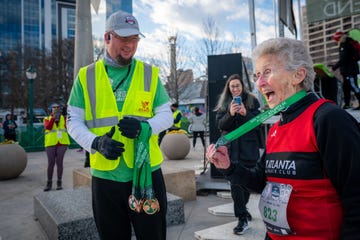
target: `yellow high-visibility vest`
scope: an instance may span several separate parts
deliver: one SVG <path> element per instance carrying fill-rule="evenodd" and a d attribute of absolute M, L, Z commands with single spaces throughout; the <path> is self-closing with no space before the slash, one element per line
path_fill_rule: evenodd
<path fill-rule="evenodd" d="M 92 132 L 99 136 L 103 135 L 109 131 L 114 126 L 116 126 L 112 139 L 119 141 L 124 143 L 125 152 L 123 152 L 122 156 L 126 164 L 129 168 L 133 168 L 134 164 L 134 140 L 122 136 L 119 131 L 117 125 L 120 119 L 124 116 L 131 116 L 141 120 L 145 120 L 153 116 L 153 104 L 157 88 L 159 70 L 155 67 L 137 60 L 130 85 L 123 106 L 122 111 L 118 113 L 118 109 L 115 96 L 107 74 L 105 69 L 103 60 L 100 60 L 95 63 L 80 69 L 79 74 L 79 79 L 84 91 L 85 109 L 85 123 Z M 120 161 L 120 157 L 116 160 L 108 160 L 101 154 L 97 152 L 90 154 L 90 166 L 95 169 L 104 171 L 116 169 Z M 158 165 L 164 160 L 160 149 L 158 145 L 158 135 L 153 134 L 149 141 L 150 163 L 152 167 Z"/>
<path fill-rule="evenodd" d="M 45 147 L 54 146 L 58 144 L 60 141 L 60 144 L 67 145 L 71 144 L 70 143 L 69 137 L 65 127 L 65 119 L 63 115 L 60 115 L 60 117 L 58 125 L 57 125 L 54 123 L 52 130 L 49 130 L 45 129 L 45 136 L 44 143 Z M 43 121 L 47 120 L 50 121 L 50 116 L 46 117 L 45 117 Z"/>
<path fill-rule="evenodd" d="M 181 115 L 181 111 L 180 110 L 176 110 L 173 114 L 173 118 L 175 121 L 175 119 L 180 112 Z M 181 120 L 177 123 L 172 124 L 176 127 L 180 128 L 181 126 Z"/>

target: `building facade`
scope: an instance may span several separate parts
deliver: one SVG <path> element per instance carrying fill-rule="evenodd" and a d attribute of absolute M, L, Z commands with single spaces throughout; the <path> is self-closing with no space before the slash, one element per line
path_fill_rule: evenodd
<path fill-rule="evenodd" d="M 0 24 L 0 51 L 3 52 L 25 46 L 44 50 L 45 49 L 51 50 L 51 45 L 53 40 L 57 40 L 75 37 L 75 0 L 16 0 L 10 1 L 4 0 L 0 0 L 1 7 L 0 12 L 1 19 Z"/>
<path fill-rule="evenodd" d="M 106 19 L 113 13 L 121 9 L 122 10 L 132 14 L 133 13 L 132 0 L 107 0 L 106 3 Z"/>
<path fill-rule="evenodd" d="M 351 28 L 360 28 L 360 15 L 354 15 L 346 16 L 330 19 L 309 23 L 308 24 L 307 16 L 306 7 L 302 7 L 303 29 L 303 40 L 308 47 L 311 56 L 312 56 L 314 63 L 322 63 L 327 65 L 337 63 L 339 55 L 337 43 L 333 39 L 333 35 L 338 31 L 348 32 Z"/>

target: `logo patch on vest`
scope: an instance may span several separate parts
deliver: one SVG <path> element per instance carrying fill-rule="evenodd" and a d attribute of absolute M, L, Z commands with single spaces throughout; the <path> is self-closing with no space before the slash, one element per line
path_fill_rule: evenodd
<path fill-rule="evenodd" d="M 148 113 L 150 111 L 149 106 L 149 101 L 141 101 L 141 107 L 137 110 L 140 112 L 144 112 Z"/>

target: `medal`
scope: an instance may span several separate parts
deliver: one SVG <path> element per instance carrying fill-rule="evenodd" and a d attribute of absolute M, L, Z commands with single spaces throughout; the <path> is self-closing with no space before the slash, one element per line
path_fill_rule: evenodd
<path fill-rule="evenodd" d="M 149 215 L 151 215 L 155 214 L 155 213 L 160 211 L 160 206 L 158 201 L 155 197 L 155 199 L 146 199 L 144 202 L 143 207 L 142 207 L 145 213 Z"/>

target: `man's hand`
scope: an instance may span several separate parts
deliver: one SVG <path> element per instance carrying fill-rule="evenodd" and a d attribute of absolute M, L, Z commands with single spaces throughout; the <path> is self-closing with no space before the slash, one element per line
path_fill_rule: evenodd
<path fill-rule="evenodd" d="M 115 160 L 122 155 L 122 152 L 124 152 L 124 144 L 120 142 L 113 140 L 112 137 L 115 131 L 115 126 L 113 126 L 109 132 L 102 136 L 99 136 L 95 138 L 92 144 L 92 148 L 94 149 L 103 155 L 106 159 L 111 160 Z"/>
<path fill-rule="evenodd" d="M 119 130 L 121 133 L 121 135 L 125 136 L 125 137 L 133 139 L 139 136 L 141 131 L 141 124 L 139 120 L 134 118 L 128 117 L 124 117 L 124 118 L 120 120 L 118 124 Z"/>
<path fill-rule="evenodd" d="M 222 169 L 226 169 L 230 167 L 230 160 L 228 155 L 228 151 L 226 146 L 221 146 L 217 149 L 215 149 L 215 144 L 212 144 L 208 146 L 206 153 L 206 157 L 210 162 L 214 164 L 216 168 Z"/>

